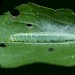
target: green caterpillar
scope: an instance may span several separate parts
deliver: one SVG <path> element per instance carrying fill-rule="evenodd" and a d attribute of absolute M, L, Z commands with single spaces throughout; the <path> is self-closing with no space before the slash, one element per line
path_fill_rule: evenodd
<path fill-rule="evenodd" d="M 67 34 L 63 33 L 53 33 L 45 32 L 42 32 L 38 33 L 18 33 L 11 35 L 10 36 L 10 41 L 15 42 L 19 42 L 17 41 L 21 42 L 25 42 L 26 44 L 26 42 L 37 43 L 37 42 L 41 43 L 45 43 L 48 42 L 46 43 L 50 42 L 48 43 L 55 42 L 57 43 L 63 41 L 61 42 L 70 41 L 74 41 L 75 40 L 75 36 L 72 34 L 65 33 Z"/>
<path fill-rule="evenodd" d="M 39 62 L 51 64 L 57 65 L 70 66 L 75 66 L 75 14 L 72 10 L 68 9 L 56 9 L 56 10 L 49 8 L 37 5 L 32 3 L 27 3 L 29 4 L 23 4 L 15 8 L 15 9 L 19 11 L 19 15 L 17 16 L 13 16 L 9 11 L 5 13 L 3 14 L 5 15 L 0 15 L 0 64 L 2 67 L 9 68 L 9 67 L 11 68 L 34 63 Z"/>

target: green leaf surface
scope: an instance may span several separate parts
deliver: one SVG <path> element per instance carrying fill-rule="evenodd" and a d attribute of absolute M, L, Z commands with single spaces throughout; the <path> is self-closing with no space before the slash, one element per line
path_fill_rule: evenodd
<path fill-rule="evenodd" d="M 23 4 L 15 8 L 16 9 L 19 11 L 19 15 L 17 16 L 13 16 L 9 11 L 4 13 L 4 15 L 0 15 L 0 63 L 1 67 L 7 68 L 11 68 L 18 67 L 24 65 L 35 63 L 41 63 L 39 62 L 45 63 L 57 65 L 68 66 L 75 66 L 75 14 L 72 10 L 68 9 L 63 9 L 65 8 L 60 9 L 56 9 L 56 10 L 49 8 L 37 5 L 32 3 L 27 3 L 29 4 Z"/>

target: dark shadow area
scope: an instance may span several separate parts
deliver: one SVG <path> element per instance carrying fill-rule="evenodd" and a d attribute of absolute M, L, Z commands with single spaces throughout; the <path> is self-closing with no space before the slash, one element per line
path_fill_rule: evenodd
<path fill-rule="evenodd" d="M 52 65 L 41 63 L 37 63 L 29 65 L 28 65 L 16 68 L 11 68 L 7 69 L 1 68 L 0 73 L 4 74 L 5 73 L 10 75 L 13 74 L 11 75 L 15 74 L 18 75 L 16 74 L 29 75 L 42 75 L 40 74 L 44 75 L 42 74 L 46 75 L 50 75 L 57 74 L 55 75 L 61 74 L 59 75 L 64 74 L 62 75 L 67 74 L 71 74 L 75 72 L 75 67 L 68 67 L 58 66 Z"/>
<path fill-rule="evenodd" d="M 21 4 L 25 4 L 29 2 L 35 3 L 39 5 L 51 8 L 56 9 L 64 8 L 68 8 L 73 10 L 75 13 L 75 7 L 74 9 L 75 5 L 75 4 L 74 0 L 38 0 L 40 1 L 36 0 L 3 0 L 1 4 L 1 8 L 0 13 L 1 14 L 4 12 L 12 10 L 12 9 Z"/>

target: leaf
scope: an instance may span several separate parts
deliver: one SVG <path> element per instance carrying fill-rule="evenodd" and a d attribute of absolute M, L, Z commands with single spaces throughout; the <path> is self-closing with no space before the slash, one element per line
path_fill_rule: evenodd
<path fill-rule="evenodd" d="M 45 63 L 57 65 L 68 66 L 75 66 L 75 20 L 75 13 L 73 13 L 73 11 L 69 9 L 63 9 L 65 8 L 60 9 L 56 9 L 56 10 L 49 8 L 37 5 L 32 3 L 27 3 L 29 4 L 23 4 L 15 8 L 16 9 L 19 11 L 19 15 L 17 16 L 13 16 L 9 11 L 4 13 L 4 15 L 0 15 L 0 63 L 1 67 L 7 68 L 11 68 L 18 67 L 24 65 L 35 63 L 37 62 L 38 63 L 40 62 Z"/>

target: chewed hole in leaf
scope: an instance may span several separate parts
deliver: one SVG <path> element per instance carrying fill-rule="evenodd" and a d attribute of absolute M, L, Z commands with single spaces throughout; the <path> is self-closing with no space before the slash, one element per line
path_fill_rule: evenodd
<path fill-rule="evenodd" d="M 0 47 L 6 47 L 6 45 L 4 43 L 0 43 Z"/>
<path fill-rule="evenodd" d="M 53 52 L 54 50 L 54 48 L 49 48 L 48 51 Z"/>
<path fill-rule="evenodd" d="M 27 24 L 26 23 L 27 27 L 32 28 L 32 24 Z"/>
<path fill-rule="evenodd" d="M 20 15 L 19 14 L 19 11 L 17 9 L 14 9 L 10 10 L 11 15 L 16 16 Z"/>

